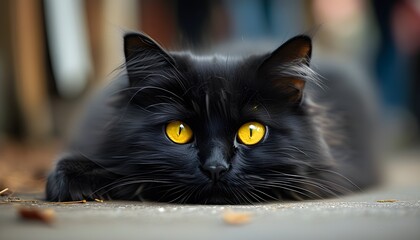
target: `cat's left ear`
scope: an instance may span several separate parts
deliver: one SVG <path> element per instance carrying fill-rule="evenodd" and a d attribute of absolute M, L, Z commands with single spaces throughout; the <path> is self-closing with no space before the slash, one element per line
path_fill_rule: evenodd
<path fill-rule="evenodd" d="M 290 101 L 295 102 L 300 102 L 305 84 L 305 76 L 302 76 L 305 67 L 308 67 L 311 58 L 312 46 L 311 38 L 305 35 L 300 35 L 292 38 L 283 44 L 268 56 L 260 66 L 259 69 L 259 75 L 263 78 L 269 81 L 269 85 L 278 91 Z M 301 68 L 302 72 L 299 72 L 299 67 Z"/>

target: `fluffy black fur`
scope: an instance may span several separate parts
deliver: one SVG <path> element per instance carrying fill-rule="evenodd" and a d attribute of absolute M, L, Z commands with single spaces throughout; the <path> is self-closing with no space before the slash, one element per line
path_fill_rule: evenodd
<path fill-rule="evenodd" d="M 126 74 L 121 75 L 92 103 L 76 137 L 66 153 L 58 160 L 54 169 L 49 176 L 46 191 L 48 201 L 62 201 L 99 198 L 209 204 L 243 204 L 290 199 L 316 199 L 338 195 L 354 191 L 369 185 L 374 177 L 371 147 L 366 137 L 368 122 L 362 100 L 354 87 L 344 81 L 333 83 L 327 79 L 321 84 L 318 76 L 309 66 L 311 55 L 311 39 L 306 36 L 298 36 L 289 40 L 272 53 L 235 58 L 223 56 L 212 56 L 200 57 L 187 52 L 167 52 L 151 39 L 143 34 L 132 33 L 125 36 Z M 266 126 L 266 134 L 262 142 L 252 146 L 243 145 L 237 139 L 237 132 L 240 126 L 248 121 L 258 121 Z M 192 142 L 182 145 L 171 142 L 165 134 L 165 126 L 172 120 L 182 120 L 192 128 L 194 135 Z M 206 162 L 227 166 L 229 170 L 217 181 L 213 181 L 202 167 Z"/>

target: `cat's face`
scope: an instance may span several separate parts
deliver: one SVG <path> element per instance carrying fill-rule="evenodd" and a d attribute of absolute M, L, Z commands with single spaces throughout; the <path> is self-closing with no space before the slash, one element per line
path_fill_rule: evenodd
<path fill-rule="evenodd" d="M 305 79 L 311 77 L 308 65 L 311 52 L 311 43 L 309 38 L 301 36 L 288 41 L 271 54 L 246 58 L 212 57 L 197 57 L 187 53 L 167 53 L 146 36 L 135 34 L 125 37 L 126 65 L 130 86 L 124 93 L 124 107 L 120 112 L 122 116 L 113 128 L 104 146 L 104 155 L 113 171 L 123 175 L 120 187 L 112 189 L 116 198 L 142 199 L 186 203 L 246 203 L 295 198 L 316 198 L 322 195 L 311 178 L 316 178 L 315 167 L 324 166 L 324 156 L 314 128 L 305 108 L 304 93 Z"/>

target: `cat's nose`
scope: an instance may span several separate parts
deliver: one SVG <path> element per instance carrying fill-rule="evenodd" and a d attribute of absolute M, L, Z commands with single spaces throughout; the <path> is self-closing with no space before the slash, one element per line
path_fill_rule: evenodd
<path fill-rule="evenodd" d="M 207 164 L 202 167 L 203 172 L 212 179 L 213 182 L 216 182 L 228 171 L 229 167 L 224 165 L 207 165 Z"/>

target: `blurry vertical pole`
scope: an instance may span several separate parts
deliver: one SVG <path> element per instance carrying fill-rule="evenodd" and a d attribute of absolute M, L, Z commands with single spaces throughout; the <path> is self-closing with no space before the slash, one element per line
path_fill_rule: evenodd
<path fill-rule="evenodd" d="M 14 68 L 16 79 L 16 92 L 19 105 L 23 119 L 24 131 L 30 141 L 46 140 L 51 132 L 52 127 L 51 120 L 51 115 L 47 97 L 47 93 L 45 55 L 42 19 L 41 10 L 41 1 L 16 0 L 11 2 L 11 15 L 13 18 L 12 37 L 14 45 Z"/>
<path fill-rule="evenodd" d="M 86 86 L 92 70 L 90 53 L 88 43 L 88 39 L 85 20 L 84 6 L 82 0 L 44 0 L 45 7 L 47 34 L 49 43 L 52 69 L 58 92 L 61 96 L 68 97 L 72 97 L 76 96 L 82 92 Z"/>
<path fill-rule="evenodd" d="M 12 98 L 9 89 L 11 89 L 10 84 L 11 74 L 12 76 L 11 69 L 12 65 L 9 60 L 12 59 L 11 52 L 11 41 L 10 37 L 11 25 L 10 1 L 0 1 L 0 146 L 2 143 L 2 141 L 7 130 L 11 118 L 10 113 L 9 107 Z"/>
<path fill-rule="evenodd" d="M 138 1 L 134 0 L 117 1 L 113 0 L 106 0 L 101 1 L 102 7 L 101 21 L 102 25 L 96 27 L 102 27 L 101 31 L 102 35 L 97 39 L 101 40 L 96 44 L 100 45 L 98 56 L 99 63 L 97 63 L 97 78 L 102 81 L 114 70 L 124 62 L 123 47 L 123 36 L 126 31 L 138 31 L 140 24 L 139 20 L 140 10 Z"/>

